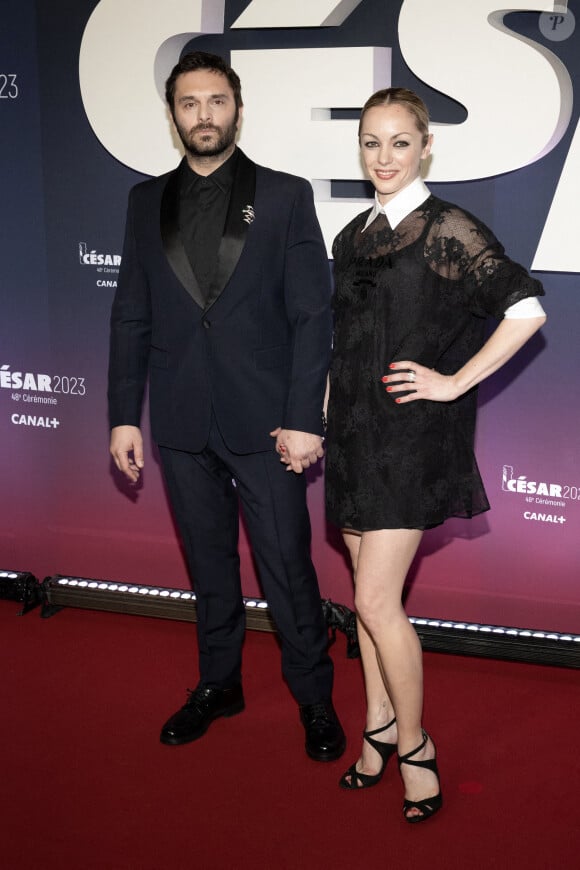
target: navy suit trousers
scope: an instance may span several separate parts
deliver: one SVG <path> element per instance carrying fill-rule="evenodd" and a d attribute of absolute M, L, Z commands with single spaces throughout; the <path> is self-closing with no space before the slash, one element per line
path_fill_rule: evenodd
<path fill-rule="evenodd" d="M 226 445 L 213 418 L 207 446 L 201 453 L 192 453 L 159 447 L 171 503 L 184 545 L 197 601 L 200 681 L 203 685 L 226 688 L 241 680 L 241 655 L 245 625 L 239 566 L 238 541 L 240 503 L 262 587 L 278 631 L 282 648 L 282 671 L 292 693 L 299 704 L 310 704 L 330 699 L 333 679 L 333 666 L 327 651 L 328 642 L 317 579 L 310 555 L 311 530 L 306 501 L 306 476 L 286 471 L 274 448 L 274 438 L 271 451 L 241 455 L 232 453 Z"/>

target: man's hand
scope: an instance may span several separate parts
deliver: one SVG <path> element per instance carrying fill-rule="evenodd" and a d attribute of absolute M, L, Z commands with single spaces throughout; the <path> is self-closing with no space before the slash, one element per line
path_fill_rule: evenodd
<path fill-rule="evenodd" d="M 139 428 L 127 425 L 114 427 L 111 431 L 110 452 L 118 469 L 133 483 L 137 483 L 141 470 L 144 466 L 143 451 L 143 439 Z"/>
<path fill-rule="evenodd" d="M 293 430 L 287 430 L 279 427 L 269 434 L 276 439 L 276 450 L 280 455 L 280 461 L 287 466 L 286 471 L 293 471 L 298 474 L 315 463 L 324 456 L 323 441 L 320 435 Z"/>

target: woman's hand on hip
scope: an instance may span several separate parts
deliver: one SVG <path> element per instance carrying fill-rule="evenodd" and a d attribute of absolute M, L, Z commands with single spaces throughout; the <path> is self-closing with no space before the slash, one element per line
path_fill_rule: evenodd
<path fill-rule="evenodd" d="M 382 380 L 386 391 L 398 405 L 419 400 L 427 400 L 439 402 L 449 402 L 459 397 L 461 393 L 456 383 L 454 375 L 442 375 L 434 369 L 430 369 L 411 360 L 404 360 L 389 364 L 389 374 L 383 376 Z M 396 394 L 409 392 L 407 395 L 400 396 Z"/>

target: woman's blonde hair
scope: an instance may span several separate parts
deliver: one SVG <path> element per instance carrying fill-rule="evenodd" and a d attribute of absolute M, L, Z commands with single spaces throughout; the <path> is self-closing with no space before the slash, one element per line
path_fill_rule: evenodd
<path fill-rule="evenodd" d="M 404 88 L 386 88 L 376 92 L 366 101 L 361 113 L 358 131 L 359 141 L 361 133 L 361 129 L 365 113 L 370 109 L 379 106 L 400 105 L 407 109 L 414 117 L 416 125 L 423 138 L 423 146 L 427 144 L 429 136 L 429 113 L 426 105 L 422 99 L 411 90 Z"/>

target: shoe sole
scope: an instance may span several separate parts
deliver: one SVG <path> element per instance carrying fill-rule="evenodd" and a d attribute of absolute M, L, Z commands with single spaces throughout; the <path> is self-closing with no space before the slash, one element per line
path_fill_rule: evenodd
<path fill-rule="evenodd" d="M 213 721 L 222 718 L 230 718 L 244 711 L 246 703 L 242 702 L 231 707 L 217 714 L 209 721 L 204 729 L 194 734 L 179 738 L 175 737 L 165 737 L 162 732 L 160 738 L 160 742 L 165 745 L 173 746 L 182 745 L 192 742 L 200 738 L 206 733 Z"/>

